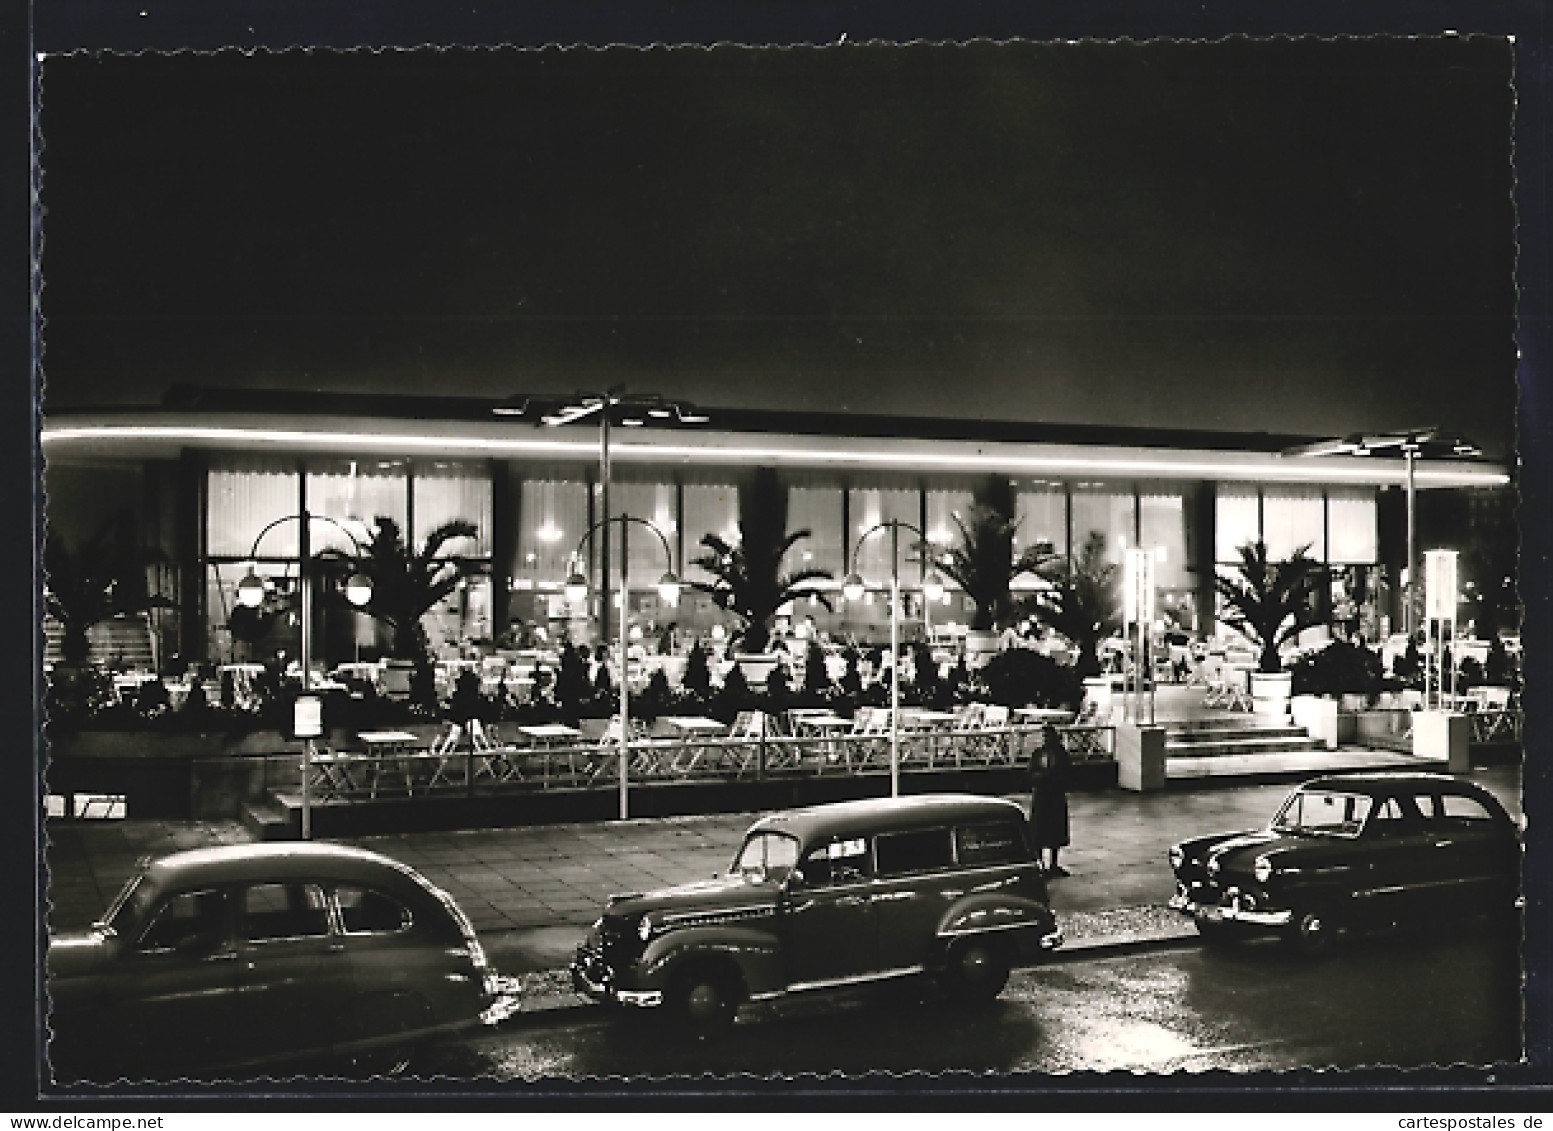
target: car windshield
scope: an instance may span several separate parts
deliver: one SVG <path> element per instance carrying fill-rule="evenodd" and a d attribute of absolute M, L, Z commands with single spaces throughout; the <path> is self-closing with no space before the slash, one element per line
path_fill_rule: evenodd
<path fill-rule="evenodd" d="M 757 833 L 748 837 L 730 869 L 730 874 L 739 875 L 753 882 L 783 882 L 795 865 L 798 857 L 798 841 L 789 835 L 777 833 Z"/>
<path fill-rule="evenodd" d="M 1301 835 L 1358 837 L 1372 806 L 1372 799 L 1367 795 L 1333 790 L 1319 789 L 1297 791 L 1291 795 L 1273 821 L 1272 827 L 1275 831 Z"/>
<path fill-rule="evenodd" d="M 99 922 L 121 936 L 125 934 L 142 919 L 156 896 L 155 885 L 148 881 L 144 872 L 139 872 L 129 878 Z"/>

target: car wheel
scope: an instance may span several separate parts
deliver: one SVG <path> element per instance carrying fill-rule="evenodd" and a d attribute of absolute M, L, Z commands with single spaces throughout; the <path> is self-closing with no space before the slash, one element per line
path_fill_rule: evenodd
<path fill-rule="evenodd" d="M 954 948 L 949 955 L 942 982 L 951 999 L 968 1004 L 990 1002 L 999 995 L 1007 983 L 1010 973 L 1010 965 L 1004 951 L 993 943 L 981 940 L 972 940 Z"/>
<path fill-rule="evenodd" d="M 1313 957 L 1329 952 L 1333 944 L 1336 926 L 1331 916 L 1309 909 L 1296 909 L 1284 938 L 1296 952 Z"/>
<path fill-rule="evenodd" d="M 673 1017 L 695 1034 L 703 1037 L 726 1029 L 733 1021 L 738 1005 L 738 993 L 732 977 L 717 969 L 699 968 L 677 977 L 671 987 L 667 1003 Z"/>

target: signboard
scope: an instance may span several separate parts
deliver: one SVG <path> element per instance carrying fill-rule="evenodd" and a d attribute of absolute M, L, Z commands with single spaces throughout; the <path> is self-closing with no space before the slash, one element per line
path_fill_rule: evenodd
<path fill-rule="evenodd" d="M 1425 582 L 1426 618 L 1433 620 L 1455 621 L 1459 596 L 1457 578 L 1458 552 L 1453 550 L 1431 550 L 1425 552 Z"/>
<path fill-rule="evenodd" d="M 314 738 L 323 736 L 322 701 L 318 696 L 305 695 L 297 697 L 294 706 L 293 734 L 299 738 Z"/>

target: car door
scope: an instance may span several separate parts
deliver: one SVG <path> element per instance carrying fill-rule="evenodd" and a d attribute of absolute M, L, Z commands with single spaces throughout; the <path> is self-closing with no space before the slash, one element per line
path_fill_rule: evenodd
<path fill-rule="evenodd" d="M 935 939 L 937 924 L 951 903 L 966 893 L 967 883 L 955 866 L 950 828 L 938 827 L 880 834 L 875 840 L 875 878 L 873 889 L 879 945 L 879 969 L 896 971 L 923 967 L 928 962 Z"/>
<path fill-rule="evenodd" d="M 872 872 L 871 850 L 867 838 L 837 838 L 809 848 L 799 862 L 798 872 L 789 877 L 781 904 L 781 927 L 787 986 L 791 989 L 841 982 L 871 974 L 877 966 L 877 935 L 870 883 Z"/>
<path fill-rule="evenodd" d="M 225 1063 L 235 1048 L 239 976 L 230 893 L 221 887 L 170 893 L 153 909 L 135 938 L 119 952 L 112 976 L 112 1005 L 100 1020 L 116 1048 L 103 1049 L 109 1059 L 162 1076 Z"/>
<path fill-rule="evenodd" d="M 1378 922 L 1396 922 L 1415 916 L 1431 899 L 1437 878 L 1434 839 L 1425 827 L 1411 795 L 1376 797 L 1361 833 L 1360 844 L 1364 872 L 1355 889 L 1355 907 L 1360 916 Z"/>
<path fill-rule="evenodd" d="M 1508 822 L 1489 810 L 1479 798 L 1445 790 L 1419 801 L 1424 806 L 1442 885 L 1442 909 L 1454 904 L 1464 910 L 1479 911 L 1508 906 L 1518 890 L 1519 848 Z"/>
<path fill-rule="evenodd" d="M 325 1048 L 335 1042 L 340 1024 L 348 1014 L 351 992 L 351 975 L 342 941 L 333 933 L 324 892 L 318 883 L 251 883 L 240 890 L 237 909 L 243 1027 L 248 1056 L 261 1059 Z"/>

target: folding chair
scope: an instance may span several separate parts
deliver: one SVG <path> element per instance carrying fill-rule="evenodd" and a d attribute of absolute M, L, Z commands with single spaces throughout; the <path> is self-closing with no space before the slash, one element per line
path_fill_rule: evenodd
<path fill-rule="evenodd" d="M 424 756 L 433 766 L 425 787 L 428 791 L 440 785 L 451 786 L 455 784 L 451 775 L 458 753 L 458 747 L 464 736 L 464 728 L 457 723 L 449 725 L 448 729 L 435 740 Z"/>

